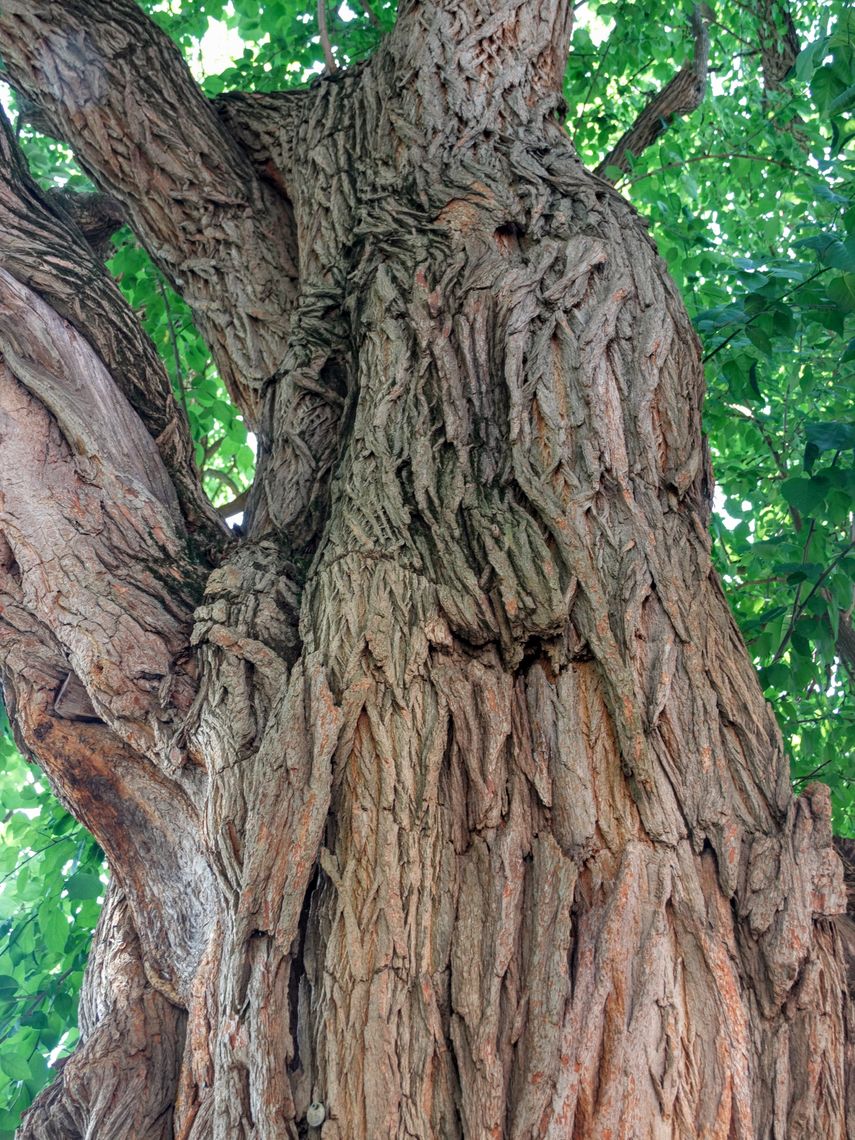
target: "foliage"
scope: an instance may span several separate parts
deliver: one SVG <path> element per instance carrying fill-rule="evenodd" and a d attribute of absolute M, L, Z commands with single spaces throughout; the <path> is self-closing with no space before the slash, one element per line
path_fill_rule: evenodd
<path fill-rule="evenodd" d="M 689 307 L 703 344 L 709 388 L 705 417 L 719 489 L 712 529 L 714 552 L 730 601 L 790 749 L 796 785 L 819 774 L 832 788 L 836 829 L 855 835 L 855 797 L 851 769 L 855 731 L 851 673 L 841 661 L 838 640 L 853 612 L 854 558 L 855 425 L 850 394 L 855 370 L 855 182 L 852 175 L 855 17 L 840 0 L 803 0 L 791 6 L 803 48 L 789 77 L 765 89 L 758 51 L 761 6 L 721 0 L 711 21 L 710 90 L 698 112 L 675 123 L 615 181 L 651 223 L 651 231 Z M 0 740 L 0 1028 L 0 1140 L 9 1135 L 18 1114 L 48 1077 L 47 1062 L 74 1044 L 73 1013 L 102 881 L 100 853 L 18 755 L 7 733 Z M 569 129 L 583 162 L 593 167 L 691 53 L 690 7 L 653 0 L 643 5 L 594 0 L 579 6 L 565 85 Z M 179 46 L 210 97 L 232 89 L 270 91 L 311 81 L 325 67 L 315 5 L 292 0 L 140 0 Z M 128 230 L 118 234 L 110 267 L 154 342 L 187 411 L 207 492 L 220 507 L 233 501 L 251 482 L 255 457 L 244 423 L 231 404 L 187 308 Z M 352 0 L 326 12 L 332 50 L 340 67 L 365 59 L 394 20 L 394 6 L 382 0 Z M 34 174 L 46 186 L 89 187 L 66 147 L 33 131 L 20 121 L 20 138 Z M 225 43 L 233 51 L 221 68 L 208 65 Z"/>
<path fill-rule="evenodd" d="M 248 440 L 246 425 L 230 400 L 213 364 L 207 347 L 194 326 L 188 306 L 171 287 L 129 230 L 125 230 L 115 239 L 116 251 L 109 264 L 123 291 L 161 355 L 175 391 L 187 414 L 196 448 L 196 460 L 203 473 L 203 485 L 212 502 L 218 506 L 232 503 L 251 483 L 255 465 L 255 453 Z"/>
<path fill-rule="evenodd" d="M 0 1140 L 11 1140 L 20 1114 L 50 1077 L 49 1064 L 68 1054 L 77 1039 L 76 1020 L 77 1000 L 93 929 L 98 917 L 106 878 L 101 852 L 94 840 L 70 817 L 16 750 L 6 723 L 0 731 L 0 803 L 4 808 L 0 821 Z"/>

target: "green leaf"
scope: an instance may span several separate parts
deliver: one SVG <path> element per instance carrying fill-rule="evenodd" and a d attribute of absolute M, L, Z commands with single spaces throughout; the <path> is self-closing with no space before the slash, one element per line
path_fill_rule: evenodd
<path fill-rule="evenodd" d="M 781 491 L 786 501 L 802 513 L 809 515 L 823 502 L 827 489 L 827 484 L 820 479 L 794 477 L 781 482 Z"/>
<path fill-rule="evenodd" d="M 829 37 L 822 37 L 816 41 L 805 46 L 796 59 L 795 70 L 797 78 L 804 83 L 809 82 L 814 72 L 819 65 L 826 52 Z"/>
<path fill-rule="evenodd" d="M 773 351 L 771 341 L 766 332 L 755 323 L 746 327 L 746 333 L 749 339 L 764 356 L 771 357 Z"/>
<path fill-rule="evenodd" d="M 807 439 L 819 452 L 832 451 L 843 451 L 855 448 L 855 423 L 847 422 L 829 422 L 827 423 L 809 423 L 805 425 L 805 434 Z"/>
<path fill-rule="evenodd" d="M 104 893 L 105 887 L 97 875 L 84 872 L 77 872 L 66 881 L 66 889 L 69 899 L 95 899 Z"/>
<path fill-rule="evenodd" d="M 834 278 L 828 283 L 827 290 L 829 296 L 840 309 L 845 312 L 855 312 L 855 273 L 845 273 L 838 277 Z"/>
<path fill-rule="evenodd" d="M 46 904 L 40 908 L 38 919 L 42 938 L 46 948 L 53 953 L 60 954 L 65 950 L 69 930 L 69 926 L 64 914 L 56 905 Z"/>
<path fill-rule="evenodd" d="M 30 1067 L 27 1061 L 23 1058 L 11 1052 L 4 1051 L 0 1056 L 0 1069 L 8 1076 L 13 1079 L 22 1081 L 30 1079 L 31 1073 Z"/>

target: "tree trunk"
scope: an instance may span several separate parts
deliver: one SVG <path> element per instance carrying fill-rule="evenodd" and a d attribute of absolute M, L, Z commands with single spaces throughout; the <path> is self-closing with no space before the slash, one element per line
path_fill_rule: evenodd
<path fill-rule="evenodd" d="M 711 483 L 700 423 L 703 380 L 696 335 L 641 220 L 610 186 L 582 169 L 555 114 L 570 25 L 565 2 L 402 4 L 396 28 L 369 63 L 294 95 L 225 97 L 214 114 L 162 37 L 129 0 L 6 0 L 0 18 L 10 76 L 49 116 L 191 304 L 235 397 L 259 425 L 260 459 L 243 538 L 219 536 L 193 481 L 184 425 L 154 362 L 115 351 L 129 315 L 96 264 L 86 270 L 103 293 L 98 325 L 61 290 L 86 243 L 66 218 L 62 264 L 35 263 L 19 217 L 44 234 L 52 209 L 10 160 L 0 204 L 9 238 L 0 252 L 0 453 L 4 547 L 0 644 L 8 700 L 20 739 L 105 848 L 115 877 L 86 978 L 80 1049 L 25 1119 L 20 1137 L 266 1139 L 301 1136 L 323 1113 L 322 1138 L 842 1138 L 848 1134 L 844 1058 L 848 994 L 835 916 L 846 904 L 826 790 L 815 784 L 793 800 L 779 734 L 711 566 L 707 522 Z M 70 711 L 55 698 L 70 683 L 79 696 Z"/>

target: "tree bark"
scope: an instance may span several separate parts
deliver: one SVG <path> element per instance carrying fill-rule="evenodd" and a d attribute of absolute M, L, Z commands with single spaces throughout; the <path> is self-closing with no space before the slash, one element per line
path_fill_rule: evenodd
<path fill-rule="evenodd" d="M 107 850 L 116 881 L 92 952 L 79 1052 L 23 1122 L 21 1136 L 272 1140 L 306 1134 L 309 1102 L 323 1105 L 322 1138 L 846 1137 L 845 1051 L 851 1015 L 836 915 L 846 908 L 841 866 L 832 846 L 828 792 L 815 784 L 794 800 L 779 735 L 711 566 L 707 527 L 711 480 L 700 421 L 703 380 L 697 337 L 641 220 L 611 187 L 582 168 L 555 116 L 570 29 L 563 1 L 402 3 L 396 27 L 369 63 L 294 95 L 225 98 L 215 119 L 154 27 L 144 26 L 144 53 L 126 53 L 128 4 L 78 0 L 9 0 L 0 16 L 14 81 L 51 115 L 193 305 L 234 393 L 259 420 L 260 458 L 243 540 L 217 555 L 199 553 L 193 512 L 182 510 L 143 403 L 145 354 L 120 388 L 107 338 L 72 328 L 20 245 L 3 255 L 0 388 L 3 552 L 0 658 L 18 737 Z M 164 99 L 181 101 L 182 121 L 162 135 Z M 212 169 L 225 193 L 217 219 L 210 211 Z"/>

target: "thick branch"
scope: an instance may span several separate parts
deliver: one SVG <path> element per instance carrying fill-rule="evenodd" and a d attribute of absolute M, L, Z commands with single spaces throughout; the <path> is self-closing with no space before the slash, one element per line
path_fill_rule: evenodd
<path fill-rule="evenodd" d="M 109 239 L 126 223 L 120 204 L 108 195 L 96 192 L 90 193 L 75 192 L 62 189 L 53 189 L 45 196 L 53 208 L 71 219 L 83 235 L 100 260 L 106 260 L 114 252 Z"/>
<path fill-rule="evenodd" d="M 5 358 L 0 368 L 0 469 L 3 478 L 0 523 L 21 578 L 24 604 L 59 640 L 96 709 L 132 746 L 170 766 L 181 761 L 181 752 L 170 743 L 194 697 L 195 684 L 178 659 L 188 646 L 189 622 L 198 588 L 198 571 L 189 563 L 184 540 L 176 527 L 173 489 L 155 446 L 90 345 L 33 292 L 0 269 L 0 340 Z"/>
<path fill-rule="evenodd" d="M 222 377 L 250 421 L 255 420 L 260 386 L 274 373 L 284 354 L 289 312 L 296 290 L 294 227 L 288 202 L 259 180 L 245 155 L 224 129 L 170 41 L 131 0 L 9 0 L 0 13 L 4 58 L 13 82 L 49 114 L 100 187 L 122 204 L 131 225 L 191 308 L 198 325 L 211 346 Z"/>
<path fill-rule="evenodd" d="M 193 781 L 182 773 L 177 782 L 166 777 L 84 709 L 82 719 L 73 718 L 61 699 L 73 675 L 66 655 L 47 627 L 27 611 L 21 584 L 7 571 L 0 573 L 0 658 L 5 702 L 22 751 L 36 759 L 61 802 L 92 832 L 106 853 L 115 878 L 123 886 L 137 920 L 150 973 L 171 996 L 186 990 L 203 950 L 212 914 L 213 882 L 201 855 L 200 820 L 186 792 L 194 793 Z"/>
<path fill-rule="evenodd" d="M 662 135 L 674 119 L 689 114 L 699 107 L 705 95 L 710 44 L 707 17 L 699 8 L 695 8 L 692 18 L 694 41 L 694 53 L 692 61 L 684 66 L 665 87 L 650 100 L 634 122 L 594 171 L 598 176 L 605 177 L 609 168 L 616 168 L 624 172 L 628 170 L 630 155 L 637 157 L 658 138 Z"/>
<path fill-rule="evenodd" d="M 290 200 L 296 197 L 297 188 L 293 182 L 295 173 L 299 176 L 302 172 L 294 170 L 294 140 L 301 118 L 307 113 L 307 99 L 313 98 L 304 91 L 285 91 L 269 93 L 230 92 L 218 97 L 213 103 L 218 115 L 231 135 L 236 139 L 250 159 L 256 171 L 263 179 L 272 183 L 280 193 Z"/>
<path fill-rule="evenodd" d="M 202 490 L 195 467 L 189 426 L 174 397 L 157 352 L 77 223 L 82 222 L 91 237 L 108 234 L 117 224 L 118 204 L 102 195 L 52 195 L 48 200 L 31 179 L 4 117 L 0 116 L 0 265 L 36 292 L 87 339 L 153 437 L 177 493 L 184 518 L 206 548 L 215 549 L 222 544 L 223 534 Z M 68 412 L 66 393 L 58 393 L 57 403 Z M 167 501 L 172 494 L 165 479 L 162 486 Z M 84 406 L 75 405 L 79 415 Z"/>

